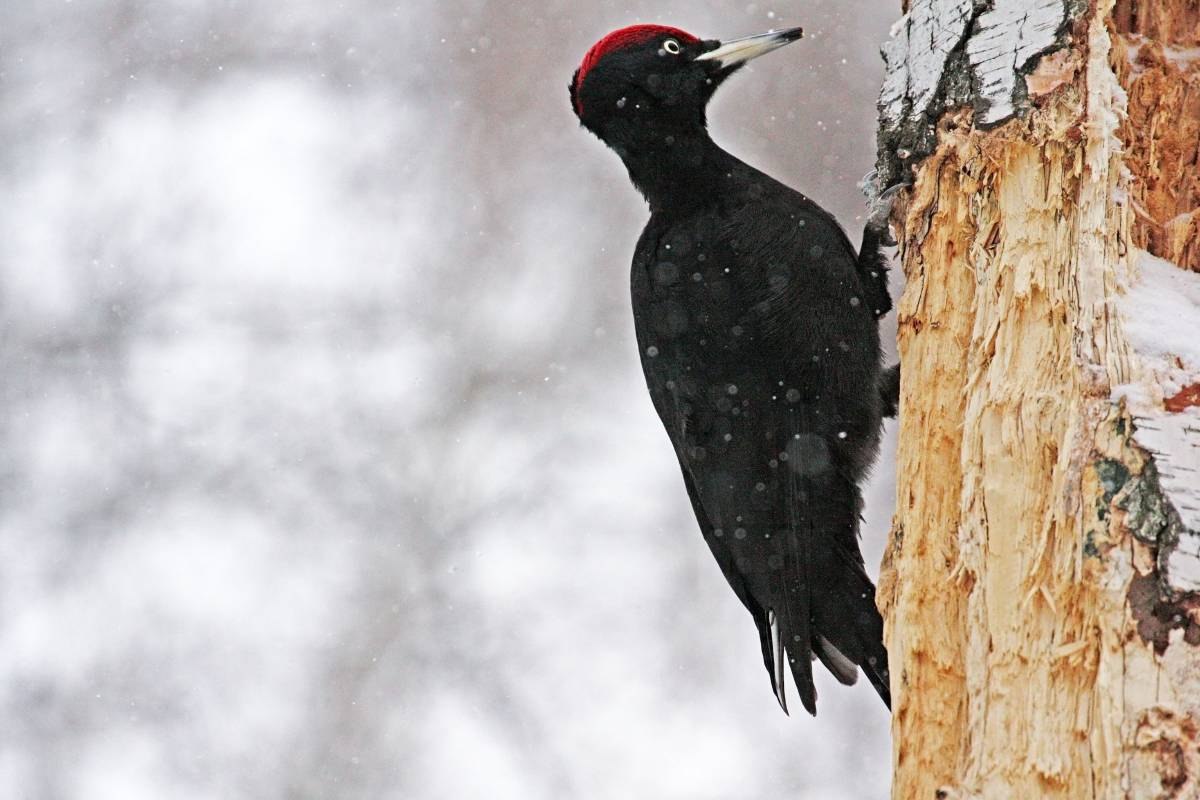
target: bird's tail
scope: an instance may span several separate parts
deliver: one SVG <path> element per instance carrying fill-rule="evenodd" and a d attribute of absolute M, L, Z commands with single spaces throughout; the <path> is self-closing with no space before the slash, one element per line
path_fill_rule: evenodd
<path fill-rule="evenodd" d="M 855 666 L 859 667 L 887 707 L 891 707 L 888 655 L 883 642 L 883 624 L 875 600 L 875 586 L 866 574 L 861 562 L 838 557 L 828 568 L 841 574 L 829 582 L 827 588 L 815 590 L 811 600 L 814 632 L 813 651 L 825 666 L 843 683 L 852 684 L 856 677 Z"/>
<path fill-rule="evenodd" d="M 887 650 L 884 646 L 882 620 L 875 603 L 875 587 L 864 570 L 857 539 L 860 500 L 856 485 L 830 468 L 815 475 L 793 475 L 792 522 L 784 543 L 782 569 L 771 571 L 771 583 L 759 628 L 764 658 L 777 697 L 786 711 L 782 673 L 785 654 L 804 709 L 815 715 L 816 695 L 811 662 L 817 658 L 842 684 L 855 684 L 860 667 L 889 709 L 890 697 Z"/>

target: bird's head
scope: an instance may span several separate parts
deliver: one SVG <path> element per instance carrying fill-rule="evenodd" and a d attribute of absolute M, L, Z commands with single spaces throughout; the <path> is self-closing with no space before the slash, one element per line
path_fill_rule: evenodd
<path fill-rule="evenodd" d="M 665 135 L 705 127 L 705 106 L 722 81 L 752 59 L 801 38 L 802 28 L 791 28 L 728 41 L 703 40 L 680 29 L 657 25 L 634 25 L 607 34 L 587 51 L 569 86 L 572 105 L 582 124 L 610 145 L 619 149 L 633 139 Z"/>

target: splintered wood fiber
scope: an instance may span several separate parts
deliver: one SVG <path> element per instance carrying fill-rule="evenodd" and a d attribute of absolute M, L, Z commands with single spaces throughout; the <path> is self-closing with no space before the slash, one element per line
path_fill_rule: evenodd
<path fill-rule="evenodd" d="M 1200 271 L 1200 3 L 1195 0 L 1118 0 L 1112 18 L 1114 41 L 1112 66 L 1128 96 L 1128 115 L 1118 134 L 1125 147 L 1125 163 L 1132 173 L 1131 196 L 1135 214 L 1132 231 L 1134 245 L 1193 271 Z"/>

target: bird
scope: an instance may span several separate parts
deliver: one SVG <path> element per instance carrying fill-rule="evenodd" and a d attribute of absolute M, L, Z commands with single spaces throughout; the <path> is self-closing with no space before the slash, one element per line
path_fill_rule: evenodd
<path fill-rule="evenodd" d="M 804 709 L 816 715 L 813 663 L 818 659 L 841 684 L 855 684 L 860 669 L 890 709 L 890 683 L 882 620 L 860 550 L 861 485 L 876 456 L 884 413 L 895 413 L 899 369 L 883 370 L 878 321 L 891 307 L 883 247 L 890 243 L 885 214 L 872 214 L 857 252 L 835 218 L 806 196 L 735 157 L 714 143 L 707 129 L 706 106 L 719 86 L 751 60 L 802 38 L 802 28 L 794 27 L 726 41 L 702 38 L 668 25 L 639 24 L 613 31 L 588 48 L 569 85 L 570 103 L 581 125 L 619 155 L 651 215 L 635 247 L 631 270 L 631 292 L 637 344 L 649 394 L 674 449 L 701 533 L 725 578 L 755 622 L 772 691 L 785 714 L 789 708 L 784 676 L 789 671 Z"/>

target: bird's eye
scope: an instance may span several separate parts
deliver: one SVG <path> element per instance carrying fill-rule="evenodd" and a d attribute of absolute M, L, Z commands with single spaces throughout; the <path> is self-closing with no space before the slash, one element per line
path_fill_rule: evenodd
<path fill-rule="evenodd" d="M 667 39 L 663 44 L 663 48 L 667 53 L 674 54 L 678 54 L 681 52 L 681 48 L 678 42 L 673 39 Z"/>

